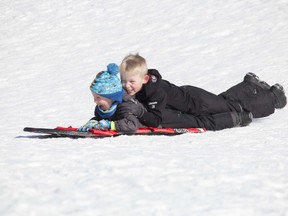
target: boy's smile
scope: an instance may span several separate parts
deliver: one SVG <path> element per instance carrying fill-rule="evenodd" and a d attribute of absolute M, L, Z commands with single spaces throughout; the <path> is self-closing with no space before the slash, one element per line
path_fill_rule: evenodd
<path fill-rule="evenodd" d="M 149 77 L 150 76 L 146 75 L 143 77 L 142 77 L 139 75 L 133 74 L 135 75 L 131 75 L 127 73 L 122 73 L 121 76 L 121 80 L 123 88 L 127 91 L 128 95 L 132 96 L 134 95 L 141 90 L 143 84 L 145 84 L 149 81 Z"/>

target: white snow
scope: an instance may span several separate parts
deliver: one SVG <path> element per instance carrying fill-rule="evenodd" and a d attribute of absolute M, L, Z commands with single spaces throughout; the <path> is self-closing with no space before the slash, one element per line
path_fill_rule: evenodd
<path fill-rule="evenodd" d="M 224 1 L 204 0 L 200 1 L 146 0 L 104 0 L 48 0 L 44 1 L 28 0 L 2 0 L 0 6 L 0 90 L 1 94 L 0 145 L 0 216 L 29 215 L 54 216 L 67 215 L 71 216 L 110 215 L 177 215 L 284 216 L 288 216 L 288 114 L 285 108 L 266 118 L 257 119 L 247 127 L 200 134 L 187 134 L 173 137 L 157 136 L 125 136 L 103 139 L 35 139 L 32 135 L 22 131 L 25 126 L 35 127 L 80 126 L 93 116 L 94 105 L 89 86 L 97 72 L 105 69 L 107 64 L 112 62 L 119 63 L 127 54 L 137 52 L 145 57 L 150 68 L 157 68 L 165 78 L 179 85 L 188 84 L 204 88 L 217 94 L 241 81 L 246 73 L 251 71 L 270 84 L 279 82 L 288 90 L 288 0 L 236 0 Z"/>

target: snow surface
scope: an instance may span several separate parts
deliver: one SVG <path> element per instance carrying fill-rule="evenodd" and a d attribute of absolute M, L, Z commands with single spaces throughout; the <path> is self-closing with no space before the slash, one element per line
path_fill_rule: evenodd
<path fill-rule="evenodd" d="M 157 136 L 125 136 L 103 139 L 38 139 L 22 131 L 25 126 L 39 127 L 80 126 L 93 116 L 94 105 L 89 86 L 95 75 L 111 62 L 119 63 L 129 53 L 138 52 L 146 58 L 150 68 L 156 68 L 162 73 L 163 77 L 177 84 L 189 84 L 203 88 L 218 94 L 242 80 L 247 72 L 252 71 L 271 84 L 279 82 L 288 90 L 288 0 L 227 0 L 176 1 L 172 0 L 108 0 L 48 0 L 44 1 L 28 0 L 0 0 L 0 78 L 1 82 L 0 157 L 0 216 L 29 215 L 53 216 L 64 215 L 74 216 L 103 215 L 175 215 L 288 216 L 288 115 L 287 108 L 277 111 L 270 117 L 255 120 L 249 127 L 197 134 L 187 134 L 173 137 Z"/>

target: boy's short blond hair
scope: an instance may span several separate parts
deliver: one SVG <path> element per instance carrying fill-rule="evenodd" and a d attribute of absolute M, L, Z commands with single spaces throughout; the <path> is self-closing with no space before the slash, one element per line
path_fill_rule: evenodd
<path fill-rule="evenodd" d="M 130 54 L 124 58 L 120 66 L 120 72 L 123 73 L 130 73 L 130 74 L 143 76 L 147 75 L 148 71 L 148 70 L 145 58 L 144 58 L 137 53 L 135 54 Z"/>

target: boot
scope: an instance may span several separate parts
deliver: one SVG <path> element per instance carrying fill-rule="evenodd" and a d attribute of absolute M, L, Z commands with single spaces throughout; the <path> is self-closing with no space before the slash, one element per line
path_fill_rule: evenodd
<path fill-rule="evenodd" d="M 273 85 L 270 89 L 273 94 L 275 95 L 276 101 L 275 108 L 277 109 L 281 109 L 285 107 L 287 103 L 287 98 L 286 100 L 285 92 L 283 86 L 277 83 L 278 84 Z"/>
<path fill-rule="evenodd" d="M 233 122 L 234 127 L 240 127 L 247 126 L 252 122 L 253 118 L 253 116 L 251 112 L 232 112 L 231 115 Z"/>
<path fill-rule="evenodd" d="M 244 78 L 244 81 L 249 83 L 252 84 L 256 85 L 262 89 L 265 90 L 269 90 L 271 86 L 264 81 L 261 81 L 257 75 L 251 72 L 250 72 L 246 74 Z"/>

